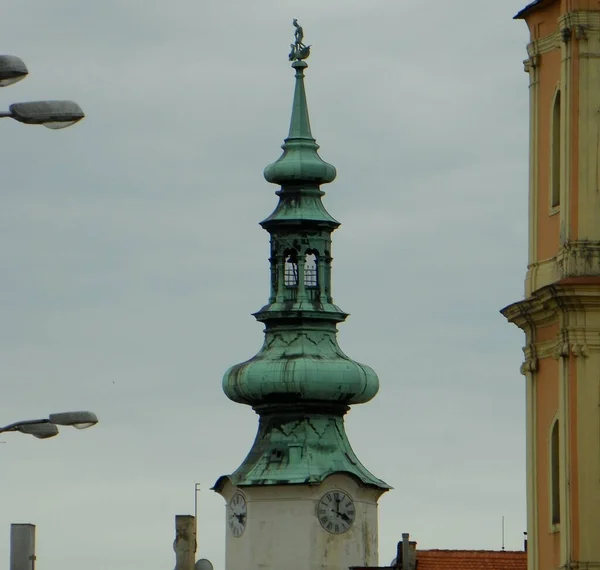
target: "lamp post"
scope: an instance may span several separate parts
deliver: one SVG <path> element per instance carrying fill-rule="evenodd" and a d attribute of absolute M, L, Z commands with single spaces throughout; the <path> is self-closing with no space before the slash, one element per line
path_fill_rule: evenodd
<path fill-rule="evenodd" d="M 11 118 L 26 124 L 40 124 L 52 129 L 58 129 L 70 126 L 81 120 L 85 115 L 77 103 L 70 101 L 57 100 L 59 101 L 39 101 L 15 103 L 9 106 L 9 112 L 0 112 L 0 118 Z M 58 435 L 58 425 L 66 425 L 81 429 L 95 425 L 98 420 L 94 413 L 85 411 L 52 414 L 47 418 L 32 420 L 19 421 L 0 428 L 0 433 L 16 431 L 32 435 L 41 439 L 45 439 Z M 25 64 L 19 57 L 12 55 L 0 55 L 0 87 L 5 87 L 21 80 L 29 74 Z"/>
<path fill-rule="evenodd" d="M 98 419 L 94 413 L 87 411 L 76 411 L 74 412 L 66 412 L 54 414 L 50 414 L 48 418 L 19 421 L 0 428 L 0 433 L 16 431 L 32 435 L 37 438 L 44 439 L 56 436 L 59 432 L 57 425 L 76 427 L 78 429 L 85 429 L 91 427 L 97 423 Z"/>
<path fill-rule="evenodd" d="M 51 129 L 61 129 L 72 125 L 84 118 L 84 113 L 77 103 L 71 101 L 57 100 L 55 101 L 41 101 L 17 103 L 10 105 L 8 112 L 0 112 L 0 118 L 11 118 L 26 124 L 40 124 Z M 26 77 L 28 73 L 27 67 L 21 59 L 12 55 L 0 55 L 0 87 L 8 86 Z"/>

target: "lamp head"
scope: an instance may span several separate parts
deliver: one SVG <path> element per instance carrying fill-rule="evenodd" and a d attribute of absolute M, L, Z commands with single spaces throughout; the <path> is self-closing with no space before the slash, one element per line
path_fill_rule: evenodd
<path fill-rule="evenodd" d="M 41 439 L 45 439 L 50 438 L 56 436 L 59 432 L 57 426 L 51 423 L 45 422 L 44 423 L 40 422 L 40 423 L 23 424 L 16 427 L 16 431 L 27 434 L 32 435 L 37 438 Z"/>
<path fill-rule="evenodd" d="M 8 86 L 22 79 L 27 76 L 28 71 L 23 61 L 16 56 L 8 55 L 0 55 L 0 87 Z"/>
<path fill-rule="evenodd" d="M 70 426 L 72 426 L 78 429 L 85 429 L 91 427 L 97 423 L 98 419 L 94 413 L 87 411 L 76 411 L 74 412 L 67 412 L 52 414 L 50 414 L 49 419 L 52 424 Z"/>
<path fill-rule="evenodd" d="M 27 124 L 42 125 L 51 129 L 59 129 L 68 127 L 83 119 L 85 115 L 77 103 L 70 101 L 59 101 L 40 101 L 17 103 L 12 104 L 9 108 L 11 117 L 20 122 Z"/>

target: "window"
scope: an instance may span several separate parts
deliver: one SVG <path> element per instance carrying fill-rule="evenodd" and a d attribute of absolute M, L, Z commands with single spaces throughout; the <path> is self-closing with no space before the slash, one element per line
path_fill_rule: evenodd
<path fill-rule="evenodd" d="M 305 260 L 304 273 L 304 281 L 305 287 L 310 288 L 316 288 L 318 285 L 317 262 L 317 258 L 316 253 L 312 252 L 306 254 Z"/>
<path fill-rule="evenodd" d="M 560 523 L 560 493 L 559 480 L 560 476 L 559 461 L 559 420 L 557 419 L 552 426 L 550 448 L 550 456 L 551 498 L 551 510 L 552 524 L 556 525 Z"/>
<path fill-rule="evenodd" d="M 561 159 L 560 155 L 561 139 L 561 91 L 557 90 L 554 100 L 552 115 L 551 134 L 551 169 L 550 192 L 550 208 L 557 208 L 560 204 Z"/>
<path fill-rule="evenodd" d="M 284 283 L 286 287 L 298 287 L 298 265 L 297 252 L 293 250 L 285 255 L 284 278 Z"/>

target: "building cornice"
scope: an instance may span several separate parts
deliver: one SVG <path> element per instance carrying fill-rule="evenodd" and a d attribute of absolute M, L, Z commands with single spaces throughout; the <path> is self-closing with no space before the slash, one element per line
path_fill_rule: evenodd
<path fill-rule="evenodd" d="M 531 325 L 540 326 L 551 323 L 558 314 L 566 309 L 572 311 L 600 311 L 600 276 L 583 276 L 579 277 L 567 277 L 553 284 L 541 288 L 533 293 L 530 297 L 507 306 L 500 311 L 509 321 L 524 329 Z"/>
<path fill-rule="evenodd" d="M 538 367 L 538 359 L 551 357 L 555 359 L 574 357 L 588 358 L 591 351 L 600 351 L 600 276 L 570 277 L 536 291 L 528 298 L 505 307 L 501 312 L 506 318 L 524 331 L 527 336 L 527 344 L 524 349 L 525 361 L 521 368 L 521 373 L 535 372 Z M 540 340 L 536 338 L 540 328 L 558 323 L 556 335 L 548 339 Z"/>

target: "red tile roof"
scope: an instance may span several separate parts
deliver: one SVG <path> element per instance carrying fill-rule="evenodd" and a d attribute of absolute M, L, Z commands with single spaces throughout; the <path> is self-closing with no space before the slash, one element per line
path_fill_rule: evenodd
<path fill-rule="evenodd" d="M 417 550 L 417 570 L 527 570 L 527 553 L 523 551 L 496 551 L 474 550 Z"/>

